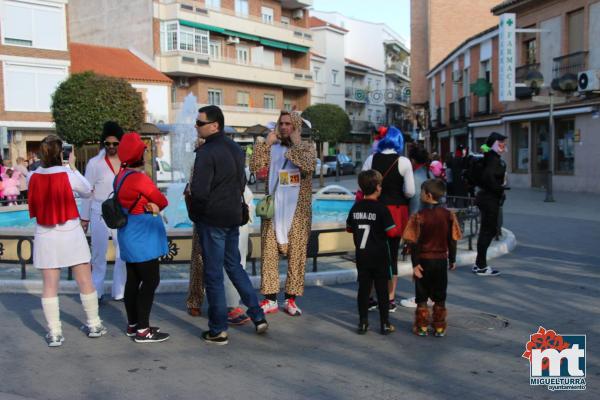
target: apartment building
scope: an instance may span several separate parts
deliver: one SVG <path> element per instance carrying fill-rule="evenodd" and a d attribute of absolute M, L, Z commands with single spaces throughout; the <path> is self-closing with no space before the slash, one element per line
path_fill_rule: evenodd
<path fill-rule="evenodd" d="M 82 0 L 72 0 L 70 7 L 70 28 L 73 39 L 79 42 L 135 49 L 136 53 L 153 61 L 155 67 L 174 80 L 171 91 L 172 105 L 171 122 L 180 110 L 184 97 L 190 93 L 197 97 L 199 106 L 209 104 L 219 105 L 225 113 L 226 123 L 240 132 L 253 125 L 266 124 L 277 119 L 280 109 L 303 109 L 310 104 L 310 90 L 314 84 L 310 69 L 310 48 L 313 42 L 308 23 L 307 7 L 312 5 L 312 0 L 134 0 L 125 2 L 106 0 L 92 10 L 89 2 Z"/>
<path fill-rule="evenodd" d="M 49 134 L 54 132 L 54 125 L 50 111 L 52 94 L 60 82 L 68 77 L 70 62 L 68 47 L 67 16 L 67 0 L 0 0 L 0 96 L 0 151 L 3 158 L 11 160 L 14 166 L 17 157 L 29 158 L 38 151 L 41 140 Z"/>
<path fill-rule="evenodd" d="M 498 24 L 497 18 L 490 12 L 491 8 L 497 4 L 499 0 L 411 0 L 411 99 L 415 114 L 418 127 L 421 131 L 427 129 L 428 112 L 427 103 L 430 98 L 430 89 L 428 85 L 427 72 L 431 70 L 454 49 L 470 37 Z"/>
<path fill-rule="evenodd" d="M 600 0 L 551 1 L 533 0 L 508 0 L 493 8 L 494 14 L 516 13 L 516 29 L 539 29 L 539 32 L 516 33 L 516 101 L 500 102 L 498 44 L 498 30 L 495 26 L 472 37 L 451 52 L 427 74 L 431 112 L 431 146 L 445 155 L 459 144 L 465 144 L 477 150 L 491 131 L 496 131 L 508 136 L 509 150 L 505 156 L 508 166 L 510 185 L 514 187 L 546 187 L 549 168 L 553 173 L 554 190 L 600 192 L 600 173 L 595 166 L 600 138 L 600 45 L 594 39 L 600 37 Z M 551 93 L 555 104 L 553 112 L 554 136 L 551 141 L 548 100 Z"/>
<path fill-rule="evenodd" d="M 384 123 L 396 125 L 408 133 L 412 130 L 411 122 L 410 101 L 411 70 L 410 51 L 407 41 L 385 24 L 366 21 L 348 17 L 336 12 L 325 12 L 312 10 L 311 15 L 330 24 L 340 27 L 348 31 L 344 37 L 344 50 L 345 58 L 366 66 L 373 71 L 383 71 L 385 79 L 374 79 L 367 92 L 368 103 L 374 106 L 382 105 L 385 109 Z M 380 81 L 380 86 L 374 86 Z"/>

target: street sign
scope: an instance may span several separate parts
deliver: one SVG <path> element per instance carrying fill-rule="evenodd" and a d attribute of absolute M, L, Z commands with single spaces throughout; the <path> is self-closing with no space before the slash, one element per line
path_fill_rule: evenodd
<path fill-rule="evenodd" d="M 503 102 L 508 101 L 515 101 L 515 75 L 516 53 L 516 14 L 511 13 L 500 14 L 499 31 L 499 101 Z"/>

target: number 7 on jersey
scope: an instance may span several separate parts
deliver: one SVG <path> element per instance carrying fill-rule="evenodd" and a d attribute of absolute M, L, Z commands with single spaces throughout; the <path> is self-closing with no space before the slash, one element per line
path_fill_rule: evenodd
<path fill-rule="evenodd" d="M 358 225 L 359 230 L 364 230 L 361 241 L 360 245 L 360 249 L 364 249 L 366 246 L 367 241 L 370 231 L 371 226 L 367 224 L 363 224 L 365 225 Z"/>

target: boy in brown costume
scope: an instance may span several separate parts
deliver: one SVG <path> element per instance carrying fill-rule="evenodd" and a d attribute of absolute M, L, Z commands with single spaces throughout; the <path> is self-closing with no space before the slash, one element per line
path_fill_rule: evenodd
<path fill-rule="evenodd" d="M 455 270 L 456 252 L 456 244 L 462 235 L 455 215 L 440 204 L 440 199 L 445 195 L 446 190 L 444 182 L 438 179 L 431 179 L 424 182 L 421 188 L 421 199 L 425 207 L 417 213 L 411 216 L 402 237 L 410 244 L 416 295 L 415 301 L 417 306 L 413 328 L 413 333 L 420 336 L 427 336 L 430 319 L 430 315 L 427 303 L 429 297 L 434 302 L 432 319 L 431 323 L 435 336 L 440 337 L 445 335 L 447 325 L 446 320 L 447 312 L 445 306 L 448 276 L 447 269 Z"/>

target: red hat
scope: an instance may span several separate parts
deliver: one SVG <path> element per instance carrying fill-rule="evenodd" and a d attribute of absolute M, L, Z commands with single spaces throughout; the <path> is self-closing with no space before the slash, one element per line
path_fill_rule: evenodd
<path fill-rule="evenodd" d="M 146 146 L 137 132 L 129 132 L 124 134 L 120 142 L 118 149 L 118 156 L 120 160 L 123 164 L 132 164 L 142 160 Z"/>

